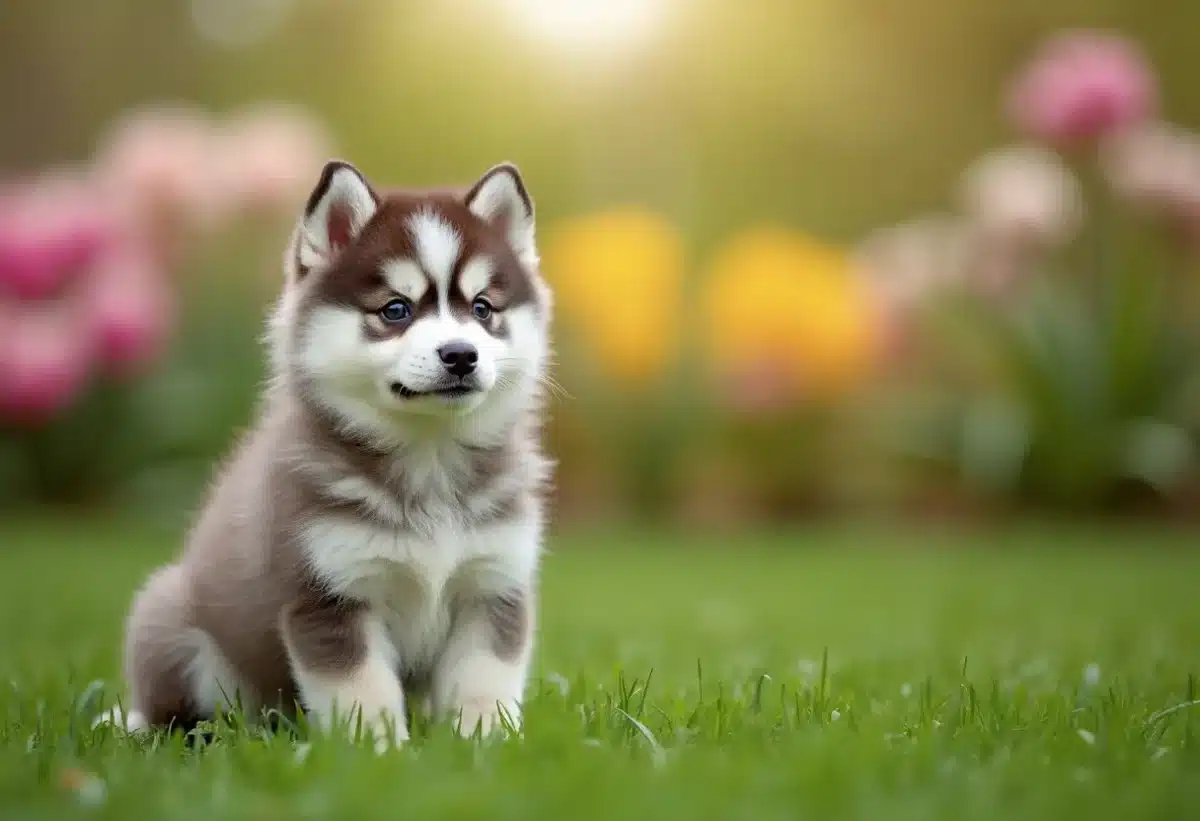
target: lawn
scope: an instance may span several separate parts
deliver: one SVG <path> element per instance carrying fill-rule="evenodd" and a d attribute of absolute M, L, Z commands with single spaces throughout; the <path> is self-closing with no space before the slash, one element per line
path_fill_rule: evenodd
<path fill-rule="evenodd" d="M 147 569 L 173 552 L 176 533 L 147 525 L 65 518 L 0 524 L 0 818 L 331 818 L 696 819 L 871 818 L 1200 818 L 1200 686 L 1200 556 L 1189 533 L 1119 527 L 1026 525 L 990 535 L 904 531 L 866 525 L 730 537 L 623 531 L 556 536 L 545 564 L 539 657 L 524 740 L 476 744 L 456 740 L 441 727 L 424 728 L 410 748 L 380 758 L 347 742 L 221 727 L 209 744 L 186 749 L 178 738 L 139 742 L 88 729 L 87 718 L 119 693 L 117 648 L 128 595 Z"/>

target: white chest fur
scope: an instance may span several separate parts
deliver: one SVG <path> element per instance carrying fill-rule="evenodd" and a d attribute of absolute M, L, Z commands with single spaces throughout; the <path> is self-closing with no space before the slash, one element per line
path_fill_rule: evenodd
<path fill-rule="evenodd" d="M 419 669 L 434 659 L 448 636 L 452 603 L 458 596 L 504 592 L 528 587 L 534 579 L 540 550 L 541 523 L 535 517 L 522 517 L 474 528 L 447 526 L 434 528 L 429 535 L 381 527 L 372 523 L 333 518 L 321 519 L 310 525 L 303 536 L 306 557 L 312 570 L 334 591 L 366 602 L 385 629 L 398 663 L 403 669 Z"/>

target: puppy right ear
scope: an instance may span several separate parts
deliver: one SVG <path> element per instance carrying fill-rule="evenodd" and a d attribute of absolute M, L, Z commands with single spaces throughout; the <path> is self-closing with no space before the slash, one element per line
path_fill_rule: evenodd
<path fill-rule="evenodd" d="M 295 275 L 300 278 L 312 269 L 329 265 L 343 249 L 355 239 L 378 210 L 379 198 L 364 176 L 351 164 L 340 160 L 332 160 L 327 162 L 315 187 L 309 197 L 295 234 Z"/>

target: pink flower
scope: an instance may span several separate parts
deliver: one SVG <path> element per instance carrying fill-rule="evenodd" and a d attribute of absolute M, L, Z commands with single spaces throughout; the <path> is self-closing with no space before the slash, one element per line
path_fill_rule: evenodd
<path fill-rule="evenodd" d="M 1140 50 L 1127 39 L 1101 33 L 1082 31 L 1057 36 L 1044 43 L 1012 86 L 1008 102 L 1009 115 L 1023 133 L 1061 148 L 1065 148 L 1088 142 L 1153 116 L 1158 106 L 1158 90 L 1154 72 Z"/>
<path fill-rule="evenodd" d="M 978 230 L 967 219 L 947 214 L 933 214 L 879 230 L 862 242 L 855 254 L 854 268 L 867 283 L 877 322 L 876 342 L 880 361 L 885 364 L 894 364 L 905 358 L 913 344 L 921 311 L 930 302 L 948 291 L 969 287 L 987 289 L 991 287 L 990 272 L 980 262 L 982 245 Z"/>
<path fill-rule="evenodd" d="M 0 415 L 11 421 L 34 424 L 44 421 L 70 404 L 86 381 L 89 368 L 89 350 L 71 306 L 65 300 L 53 303 L 39 304 L 10 302 L 0 306 Z"/>
<path fill-rule="evenodd" d="M 916 219 L 880 230 L 866 239 L 856 251 L 856 267 L 866 279 L 879 302 L 900 313 L 905 313 L 931 294 L 964 281 L 971 267 L 975 239 L 966 221 L 953 216 L 937 214 Z"/>
<path fill-rule="evenodd" d="M 39 299 L 47 297 L 67 283 L 68 279 L 90 264 L 112 238 L 113 226 L 102 210 L 102 203 L 85 181 L 78 176 L 57 171 L 11 185 L 0 193 L 0 289 L 20 299 Z"/>
<path fill-rule="evenodd" d="M 132 112 L 118 121 L 99 150 L 95 162 L 95 173 L 109 201 L 130 227 L 148 237 L 164 256 L 174 254 L 187 234 L 211 229 L 230 207 L 225 199 L 213 130 L 203 112 L 192 108 L 160 106 Z"/>
<path fill-rule="evenodd" d="M 1101 165 L 1115 192 L 1130 203 L 1165 218 L 1174 225 L 1192 226 L 1200 222 L 1200 136 L 1168 123 L 1151 122 L 1112 137 L 1101 145 Z"/>
<path fill-rule="evenodd" d="M 1083 216 L 1083 197 L 1080 184 L 1071 171 L 1054 151 L 1035 145 L 1017 145 L 984 156 L 967 169 L 963 176 L 962 196 L 966 210 L 984 241 L 1005 251 L 1022 252 L 1026 250 L 1063 246 L 1079 231 Z"/>
<path fill-rule="evenodd" d="M 268 104 L 247 109 L 230 120 L 220 139 L 220 172 L 228 201 L 251 212 L 284 213 L 290 216 L 300 209 L 312 183 L 312 174 L 331 154 L 332 141 L 320 123 L 301 108 L 282 104 Z"/>
<path fill-rule="evenodd" d="M 760 362 L 745 365 L 722 375 L 720 395 L 729 408 L 739 414 L 754 416 L 777 412 L 794 406 L 799 398 L 799 388 L 791 374 L 769 362 Z"/>
<path fill-rule="evenodd" d="M 137 374 L 156 359 L 164 346 L 173 315 L 172 295 L 164 273 L 147 248 L 130 243 L 108 255 L 97 265 L 87 290 L 87 311 L 91 336 L 101 364 L 111 373 L 122 376 Z"/>

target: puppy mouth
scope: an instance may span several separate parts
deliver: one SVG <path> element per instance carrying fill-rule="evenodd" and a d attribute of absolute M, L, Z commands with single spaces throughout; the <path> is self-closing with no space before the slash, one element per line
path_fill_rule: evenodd
<path fill-rule="evenodd" d="M 418 391 L 410 388 L 396 381 L 390 387 L 393 394 L 402 399 L 409 400 L 427 397 L 437 397 L 447 399 L 461 398 L 479 392 L 479 388 L 475 386 L 466 384 L 455 384 L 424 391 Z"/>

